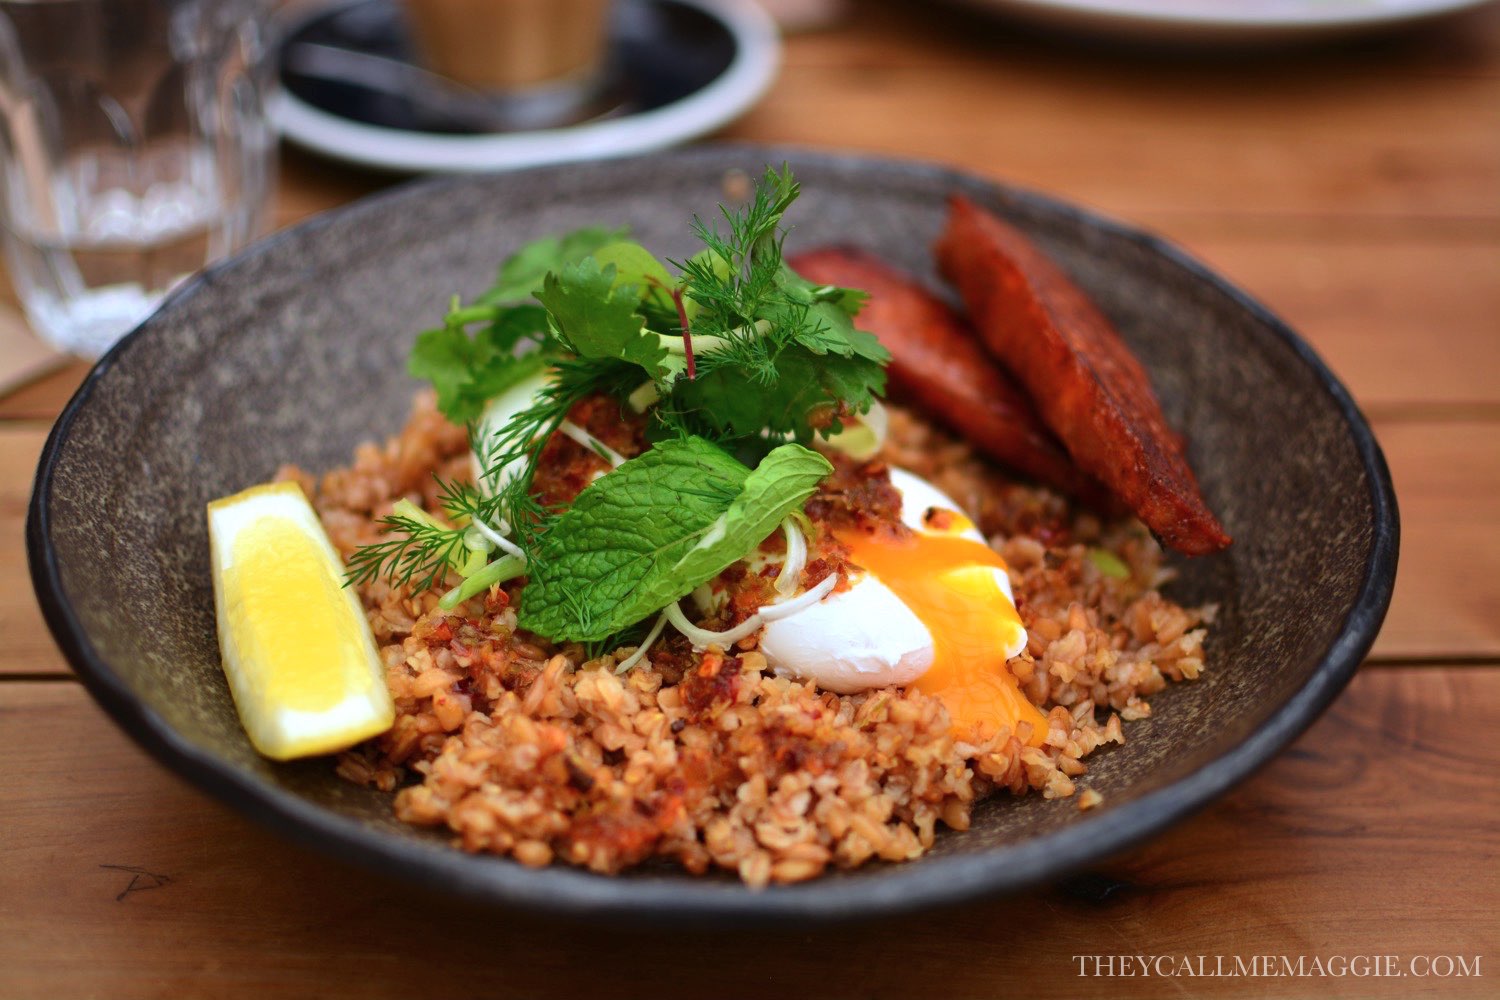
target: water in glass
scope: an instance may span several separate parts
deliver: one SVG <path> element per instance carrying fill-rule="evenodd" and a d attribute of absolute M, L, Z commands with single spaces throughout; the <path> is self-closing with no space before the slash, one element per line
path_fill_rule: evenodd
<path fill-rule="evenodd" d="M 187 275 L 246 244 L 263 226 L 273 173 L 274 138 L 264 112 L 270 77 L 264 0 L 0 0 L 0 231 L 12 280 L 34 329 L 64 349 L 96 356 L 148 314 L 171 287 Z"/>

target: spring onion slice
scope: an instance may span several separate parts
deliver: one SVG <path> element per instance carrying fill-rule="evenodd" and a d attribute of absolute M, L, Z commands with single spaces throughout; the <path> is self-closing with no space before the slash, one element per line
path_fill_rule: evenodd
<path fill-rule="evenodd" d="M 525 572 L 526 564 L 524 557 L 505 555 L 489 564 L 464 580 L 456 587 L 446 593 L 439 601 L 439 606 L 446 610 L 450 610 L 465 601 L 495 585 L 521 575 Z"/>
<path fill-rule="evenodd" d="M 487 563 L 489 552 L 488 546 L 482 550 L 468 548 L 468 556 L 457 568 L 459 575 L 466 578 L 483 569 Z"/>
<path fill-rule="evenodd" d="M 728 338 L 714 335 L 700 335 L 694 334 L 692 340 L 694 353 L 698 355 L 723 350 L 732 344 Z M 686 347 L 680 334 L 658 334 L 661 343 L 669 352 L 679 355 L 685 354 Z"/>
<path fill-rule="evenodd" d="M 1108 550 L 1100 548 L 1090 548 L 1087 553 L 1087 557 L 1103 576 L 1119 579 L 1128 579 L 1131 575 L 1131 569 L 1118 556 Z"/>
<path fill-rule="evenodd" d="M 631 392 L 627 399 L 627 403 L 636 414 L 643 414 L 660 400 L 660 392 L 654 381 L 647 381 Z"/>
<path fill-rule="evenodd" d="M 782 521 L 782 528 L 786 538 L 786 555 L 774 585 L 779 595 L 776 604 L 795 593 L 801 574 L 806 564 L 807 546 L 805 537 L 793 517 L 788 517 Z"/>
<path fill-rule="evenodd" d="M 523 550 L 501 534 L 488 526 L 485 522 L 476 518 L 471 520 L 471 526 L 486 540 L 494 547 L 509 555 L 520 559 L 524 562 L 526 558 Z"/>
<path fill-rule="evenodd" d="M 673 602 L 664 609 L 665 614 L 674 627 L 692 642 L 695 648 L 705 648 L 712 645 L 726 647 L 753 634 L 762 627 L 762 620 L 759 614 L 752 615 L 743 622 L 731 629 L 723 631 L 714 631 L 701 628 L 688 620 L 677 602 Z"/>
<path fill-rule="evenodd" d="M 792 616 L 820 601 L 836 587 L 839 578 L 837 573 L 831 573 L 816 585 L 803 594 L 793 599 L 761 607 L 754 617 L 759 618 L 762 623 L 768 623 Z"/>
<path fill-rule="evenodd" d="M 826 440 L 826 446 L 841 452 L 858 461 L 865 461 L 877 455 L 884 446 L 888 433 L 889 415 L 879 401 L 873 401 L 865 414 L 845 420 L 843 430 Z"/>
<path fill-rule="evenodd" d="M 626 462 L 625 457 L 578 425 L 568 420 L 564 420 L 558 425 L 558 430 L 572 440 L 593 452 L 610 463 L 613 467 L 617 468 Z"/>
<path fill-rule="evenodd" d="M 617 665 L 615 669 L 615 674 L 624 674 L 642 660 L 663 630 L 668 620 L 668 614 L 664 611 L 658 618 L 635 651 L 628 657 Z"/>
<path fill-rule="evenodd" d="M 676 601 L 664 608 L 664 617 L 699 650 L 713 645 L 725 648 L 755 633 L 769 622 L 787 618 L 817 603 L 835 588 L 839 578 L 837 574 L 831 574 L 797 598 L 782 603 L 764 606 L 737 626 L 721 632 L 702 628 L 689 621 Z"/>

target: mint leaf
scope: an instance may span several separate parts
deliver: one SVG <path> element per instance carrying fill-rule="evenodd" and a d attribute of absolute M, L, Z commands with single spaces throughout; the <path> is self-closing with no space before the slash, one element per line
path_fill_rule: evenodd
<path fill-rule="evenodd" d="M 476 299 L 476 305 L 492 305 L 524 301 L 530 299 L 546 274 L 588 256 L 601 247 L 621 240 L 628 231 L 622 228 L 611 230 L 600 227 L 588 227 L 557 236 L 546 237 L 527 244 L 500 265 L 496 283 Z"/>
<path fill-rule="evenodd" d="M 672 578 L 665 578 L 654 588 L 644 583 L 641 590 L 659 599 L 658 607 L 687 594 L 754 550 L 793 510 L 799 510 L 824 478 L 833 471 L 832 466 L 822 455 L 797 445 L 787 444 L 772 450 L 748 476 L 741 491 L 721 519 L 722 531 L 715 528 L 674 567 Z M 686 587 L 677 593 L 677 587 L 686 582 Z"/>
<path fill-rule="evenodd" d="M 489 399 L 542 370 L 546 363 L 539 349 L 518 355 L 518 348 L 546 328 L 545 312 L 536 306 L 527 305 L 500 309 L 492 321 L 471 336 L 462 322 L 448 322 L 444 327 L 420 333 L 408 361 L 408 373 L 431 382 L 436 390 L 439 410 L 452 421 L 461 424 L 478 417 Z"/>
<path fill-rule="evenodd" d="M 750 471 L 717 447 L 699 438 L 666 440 L 588 486 L 543 536 L 521 604 L 521 627 L 553 639 L 598 640 L 656 610 L 633 598 L 642 581 L 668 571 L 702 539 L 739 494 Z"/>
<path fill-rule="evenodd" d="M 791 510 L 798 509 L 832 468 L 824 458 L 799 446 L 785 445 L 772 452 L 754 472 L 708 441 L 692 437 L 665 441 L 591 484 L 544 534 L 520 606 L 520 627 L 558 641 L 596 641 L 621 630 L 691 592 L 757 546 Z"/>

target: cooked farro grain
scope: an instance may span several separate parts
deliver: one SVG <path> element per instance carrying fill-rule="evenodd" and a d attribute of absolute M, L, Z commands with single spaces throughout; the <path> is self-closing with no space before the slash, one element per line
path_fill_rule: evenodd
<path fill-rule="evenodd" d="M 379 581 L 360 588 L 399 711 L 392 730 L 339 758 L 338 774 L 394 794 L 395 814 L 408 823 L 447 827 L 464 850 L 501 853 L 533 867 L 560 861 L 613 873 L 654 856 L 672 857 L 691 873 L 727 868 L 752 886 L 811 879 L 828 868 L 915 858 L 932 845 L 939 824 L 965 830 L 973 803 L 999 790 L 1054 798 L 1075 795 L 1089 752 L 1123 740 L 1122 722 L 1150 715 L 1149 695 L 1203 670 L 1203 640 L 1214 609 L 1182 609 L 1155 590 L 1168 576 L 1159 547 L 1137 523 L 1104 524 L 1046 490 L 1014 483 L 979 460 L 966 445 L 895 409 L 885 459 L 932 481 L 967 509 L 1008 562 L 1029 646 L 1009 664 L 1029 698 L 1047 712 L 1048 731 L 1040 748 L 1008 730 L 978 745 L 955 741 L 940 701 L 893 687 L 844 697 L 768 673 L 752 638 L 727 651 L 690 652 L 684 643 L 660 642 L 647 661 L 621 677 L 612 668 L 630 649 L 587 661 L 578 645 L 553 646 L 516 631 L 515 588 L 494 590 L 446 613 L 432 592 L 414 596 Z M 335 544 L 345 556 L 378 536 L 377 522 L 401 496 L 435 509 L 434 474 L 467 477 L 467 439 L 422 396 L 405 430 L 382 446 L 361 446 L 352 465 L 315 479 L 293 468 L 281 470 L 309 490 Z M 1102 572 L 1090 549 L 1112 552 L 1130 571 L 1126 577 Z M 1099 793 L 1088 789 L 1077 799 L 1080 809 L 1100 804 Z"/>

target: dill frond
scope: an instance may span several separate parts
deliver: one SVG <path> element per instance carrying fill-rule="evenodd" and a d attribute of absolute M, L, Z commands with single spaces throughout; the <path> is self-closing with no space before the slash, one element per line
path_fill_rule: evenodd
<path fill-rule="evenodd" d="M 439 586 L 464 552 L 464 529 L 446 528 L 401 515 L 390 515 L 380 521 L 384 531 L 392 536 L 383 541 L 358 548 L 348 561 L 346 585 L 359 585 L 383 576 L 395 587 L 411 585 L 419 591 Z"/>

